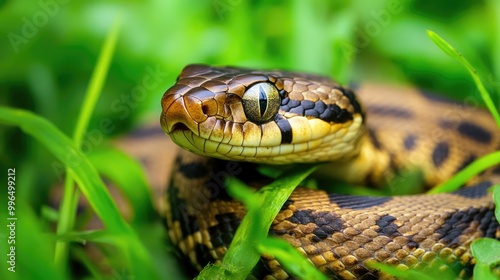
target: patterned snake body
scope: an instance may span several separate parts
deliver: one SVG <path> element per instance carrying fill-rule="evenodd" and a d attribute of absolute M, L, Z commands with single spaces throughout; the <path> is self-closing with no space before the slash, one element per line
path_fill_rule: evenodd
<path fill-rule="evenodd" d="M 328 162 L 318 172 L 349 182 L 380 186 L 391 180 L 402 186 L 414 170 L 420 170 L 424 187 L 430 188 L 444 181 L 478 157 L 500 148 L 500 134 L 490 115 L 481 110 L 438 99 L 413 89 L 368 85 L 359 86 L 356 94 L 325 77 L 281 71 L 259 71 L 237 68 L 190 65 L 183 70 L 175 85 L 166 92 L 162 100 L 162 127 L 175 143 L 192 152 L 182 151 L 177 158 L 167 196 L 167 220 L 170 238 L 198 270 L 209 262 L 217 262 L 222 259 L 245 212 L 244 206 L 229 197 L 225 191 L 224 179 L 235 175 L 254 187 L 258 187 L 271 180 L 257 172 L 252 162 L 283 164 L 306 162 Z M 473 262 L 469 247 L 472 241 L 481 237 L 500 238 L 500 227 L 494 216 L 494 205 L 488 187 L 500 182 L 500 168 L 496 167 L 472 179 L 462 190 L 447 194 L 377 197 L 330 194 L 322 190 L 297 188 L 282 208 L 271 227 L 270 233 L 289 242 L 325 274 L 335 279 L 377 278 L 386 276 L 368 266 L 370 262 L 381 262 L 409 268 L 423 268 L 434 264 L 437 256 L 445 262 L 443 269 L 459 266 L 462 277 L 468 277 L 467 267 Z M 258 278 L 286 279 L 291 277 L 273 257 L 262 256 L 260 269 L 254 270 Z"/>

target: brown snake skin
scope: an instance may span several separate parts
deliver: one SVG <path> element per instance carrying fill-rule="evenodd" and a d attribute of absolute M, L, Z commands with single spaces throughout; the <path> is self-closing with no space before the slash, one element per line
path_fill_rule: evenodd
<path fill-rule="evenodd" d="M 333 158 L 332 162 L 322 167 L 318 174 L 327 174 L 351 183 L 379 186 L 392 179 L 400 180 L 400 185 L 405 183 L 410 170 L 418 169 L 422 172 L 424 188 L 430 188 L 444 181 L 476 158 L 500 148 L 500 132 L 488 112 L 439 99 L 414 89 L 361 84 L 356 90 L 356 96 L 325 77 L 278 71 L 254 71 L 248 69 L 191 65 L 184 69 L 175 85 L 166 92 L 162 100 L 162 126 L 175 142 L 199 154 L 209 154 L 223 159 L 213 159 L 183 151 L 178 154 L 172 173 L 165 206 L 170 239 L 199 271 L 209 262 L 217 263 L 222 259 L 245 212 L 244 207 L 225 193 L 224 179 L 230 175 L 237 176 L 256 188 L 270 180 L 257 172 L 252 164 L 238 161 L 255 161 L 265 158 L 265 162 L 274 164 L 298 161 L 293 155 L 298 154 L 301 161 L 326 160 L 327 155 Z M 370 262 L 380 262 L 408 268 L 423 268 L 433 266 L 438 256 L 445 262 L 440 269 L 454 269 L 464 278 L 470 277 L 470 266 L 473 262 L 469 247 L 473 240 L 485 236 L 500 239 L 500 227 L 494 216 L 494 205 L 488 187 L 500 182 L 500 168 L 495 167 L 474 178 L 462 189 L 453 193 L 434 195 L 423 194 L 400 196 L 375 197 L 334 194 L 300 187 L 295 190 L 273 222 L 269 234 L 284 239 L 297 249 L 325 274 L 334 279 L 374 279 L 391 277 L 369 267 Z M 277 115 L 268 121 L 245 126 L 248 119 L 240 106 L 244 93 L 257 82 L 268 82 L 276 87 L 280 95 L 280 106 Z M 294 144 L 293 148 L 282 148 L 282 152 L 291 154 L 274 160 L 269 149 L 263 151 L 268 156 L 260 156 L 258 148 L 239 150 L 236 156 L 212 154 L 213 150 L 225 148 L 197 139 L 194 134 L 228 143 L 255 144 L 249 135 L 262 137 L 261 143 Z M 296 125 L 318 118 L 336 127 L 333 138 L 352 139 L 350 144 L 333 144 L 326 149 L 318 147 L 318 152 L 301 152 L 299 139 L 316 136 L 325 125 L 316 121 L 311 130 L 304 132 Z M 293 279 L 272 256 L 264 256 L 253 272 L 258 279 Z M 259 103 L 261 116 L 272 105 Z M 318 141 L 306 144 L 312 150 Z M 219 132 L 203 132 L 207 127 Z M 278 135 L 268 136 L 268 128 Z M 221 160 L 231 158 L 238 162 Z M 202 148 L 195 148 L 199 141 Z"/>

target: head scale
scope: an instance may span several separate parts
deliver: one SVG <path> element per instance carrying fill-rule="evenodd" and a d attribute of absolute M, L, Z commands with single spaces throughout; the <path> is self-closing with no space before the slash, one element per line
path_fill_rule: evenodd
<path fill-rule="evenodd" d="M 162 99 L 161 123 L 164 130 L 176 144 L 196 154 L 230 160 L 237 160 L 277 164 L 301 162 L 329 161 L 354 156 L 358 151 L 360 138 L 363 133 L 363 116 L 361 108 L 352 91 L 341 87 L 326 77 L 282 71 L 257 71 L 243 68 L 221 67 L 213 67 L 202 65 L 189 65 L 183 69 L 175 85 L 166 91 Z"/>

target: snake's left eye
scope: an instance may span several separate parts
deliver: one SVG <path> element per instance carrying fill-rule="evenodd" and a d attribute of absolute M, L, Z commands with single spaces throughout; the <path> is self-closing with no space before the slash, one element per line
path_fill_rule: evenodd
<path fill-rule="evenodd" d="M 258 123 L 263 123 L 268 121 L 272 119 L 278 112 L 280 104 L 280 98 L 279 93 L 276 87 L 272 84 L 263 82 L 264 83 L 258 83 L 252 86 L 245 92 L 243 96 L 242 101 L 243 108 L 248 119 L 253 122 Z"/>

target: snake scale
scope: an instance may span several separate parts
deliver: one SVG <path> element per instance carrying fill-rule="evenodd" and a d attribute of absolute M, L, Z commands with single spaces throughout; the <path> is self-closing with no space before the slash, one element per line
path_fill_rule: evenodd
<path fill-rule="evenodd" d="M 317 172 L 355 184 L 363 184 L 377 187 L 394 178 L 404 178 L 408 170 L 421 170 L 424 187 L 428 189 L 444 181 L 476 158 L 500 148 L 500 134 L 491 116 L 485 111 L 441 99 L 412 88 L 362 85 L 356 87 L 356 93 L 323 76 L 281 71 L 259 71 L 243 68 L 188 65 L 182 72 L 175 83 L 162 97 L 161 127 L 176 144 L 189 151 L 181 151 L 176 158 L 167 194 L 166 215 L 170 238 L 195 268 L 202 269 L 208 262 L 217 263 L 222 259 L 245 212 L 244 207 L 225 193 L 224 178 L 236 176 L 252 186 L 258 187 L 272 180 L 257 172 L 254 163 L 285 164 L 308 162 L 326 162 Z M 469 277 L 473 260 L 469 247 L 472 241 L 481 237 L 500 238 L 500 227 L 494 216 L 494 205 L 488 188 L 500 182 L 500 167 L 486 171 L 472 179 L 461 189 L 452 193 L 432 195 L 424 194 L 393 196 L 351 196 L 298 187 L 289 198 L 272 224 L 269 234 L 284 239 L 310 260 L 321 272 L 334 279 L 374 279 L 391 277 L 369 267 L 369 263 L 374 261 L 410 268 L 425 268 L 433 265 L 438 256 L 444 263 L 441 268 L 458 270 L 461 277 Z M 253 273 L 258 279 L 293 279 L 273 257 L 264 255 Z"/>

